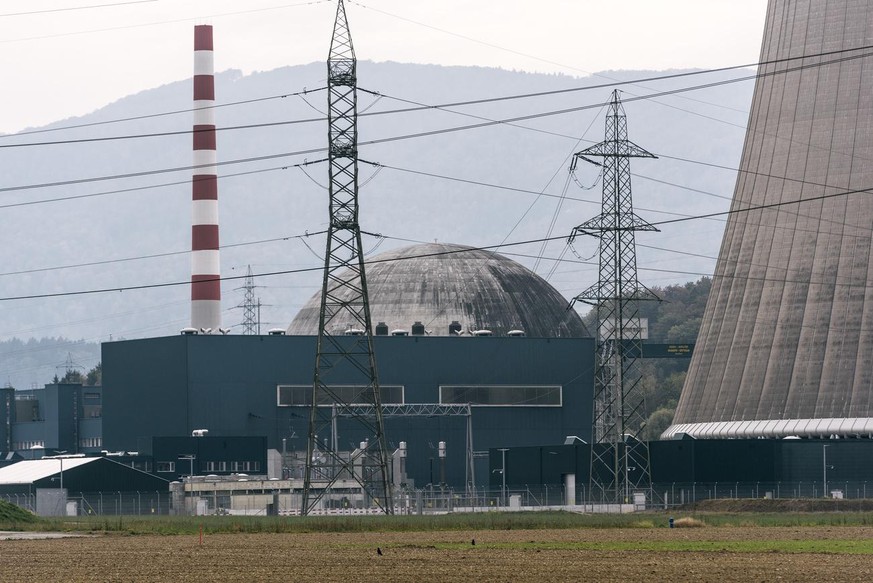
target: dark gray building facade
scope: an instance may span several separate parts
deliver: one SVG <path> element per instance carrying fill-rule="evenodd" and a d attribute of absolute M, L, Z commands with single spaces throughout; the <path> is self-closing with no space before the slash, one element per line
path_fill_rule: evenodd
<path fill-rule="evenodd" d="M 102 438 L 102 386 L 87 386 L 77 383 L 51 383 L 40 389 L 16 390 L 9 388 L 0 390 L 0 451 L 38 452 L 37 457 L 45 451 L 64 451 L 69 454 L 86 453 L 98 453 L 103 449 Z"/>
<path fill-rule="evenodd" d="M 108 449 L 151 453 L 152 437 L 190 436 L 194 430 L 206 429 L 209 436 L 265 436 L 268 449 L 305 451 L 308 432 L 309 403 L 314 367 L 316 337 L 275 335 L 259 336 L 183 335 L 171 337 L 103 343 L 104 420 L 102 437 Z M 471 402 L 473 450 L 562 442 L 566 435 L 590 436 L 593 375 L 593 338 L 576 338 L 387 336 L 374 338 L 378 370 L 385 404 L 447 404 Z M 427 417 L 387 417 L 386 434 L 392 448 L 405 440 L 408 450 L 407 473 L 420 486 L 438 480 L 438 442 L 447 443 L 446 482 L 464 485 L 467 444 L 467 417 L 450 416 Z M 339 424 L 337 442 L 352 449 L 364 438 Z M 484 468 L 476 482 L 487 483 Z M 335 377 L 340 384 L 343 372 L 338 370 Z"/>

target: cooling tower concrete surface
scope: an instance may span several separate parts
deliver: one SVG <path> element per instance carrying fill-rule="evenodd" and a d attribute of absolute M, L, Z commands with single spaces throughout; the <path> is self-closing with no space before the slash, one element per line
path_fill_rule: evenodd
<path fill-rule="evenodd" d="M 769 0 L 761 56 L 761 75 L 757 80 L 736 188 L 699 337 L 672 425 L 662 437 L 685 433 L 698 437 L 873 436 L 873 270 L 870 263 L 873 225 L 873 189 L 873 61 L 869 48 L 873 43 L 873 2 L 857 0 L 827 1 Z"/>

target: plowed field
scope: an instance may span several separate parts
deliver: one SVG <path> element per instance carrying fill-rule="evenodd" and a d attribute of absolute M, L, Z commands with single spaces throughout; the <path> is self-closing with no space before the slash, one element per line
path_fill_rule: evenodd
<path fill-rule="evenodd" d="M 96 537 L 47 540 L 0 541 L 0 581 L 154 581 L 158 582 L 299 581 L 717 581 L 873 581 L 873 527 L 805 528 L 753 527 L 707 527 L 690 529 L 601 529 L 367 533 L 363 534 L 226 534 L 205 536 L 201 546 L 199 536 L 101 535 Z"/>

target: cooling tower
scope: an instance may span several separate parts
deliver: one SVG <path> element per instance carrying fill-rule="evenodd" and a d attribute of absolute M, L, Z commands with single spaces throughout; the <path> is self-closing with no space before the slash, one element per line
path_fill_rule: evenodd
<path fill-rule="evenodd" d="M 769 0 L 761 54 L 760 76 L 756 83 L 739 174 L 708 301 L 695 350 L 672 425 L 662 437 L 685 433 L 701 438 L 873 436 L 873 267 L 871 263 L 873 212 L 873 130 L 873 3 L 863 0 Z"/>
<path fill-rule="evenodd" d="M 192 228 L 191 322 L 192 328 L 218 330 L 221 322 L 220 288 L 219 233 L 216 156 L 216 136 L 214 116 L 214 74 L 212 25 L 195 26 L 193 96 L 194 102 L 193 125 Z"/>

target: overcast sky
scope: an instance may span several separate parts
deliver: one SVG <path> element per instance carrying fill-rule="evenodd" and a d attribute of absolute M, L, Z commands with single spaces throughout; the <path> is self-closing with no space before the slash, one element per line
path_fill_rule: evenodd
<path fill-rule="evenodd" d="M 193 24 L 215 25 L 216 71 L 234 68 L 249 72 L 325 60 L 336 6 L 335 0 L 25 0 L 4 0 L 0 5 L 0 78 L 3 84 L 0 131 L 8 133 L 90 112 L 128 94 L 190 77 L 192 69 Z M 537 72 L 559 72 L 579 76 L 610 69 L 708 68 L 753 63 L 758 57 L 767 0 L 449 0 L 426 2 L 415 0 L 345 0 L 358 58 L 363 60 L 486 66 Z"/>

